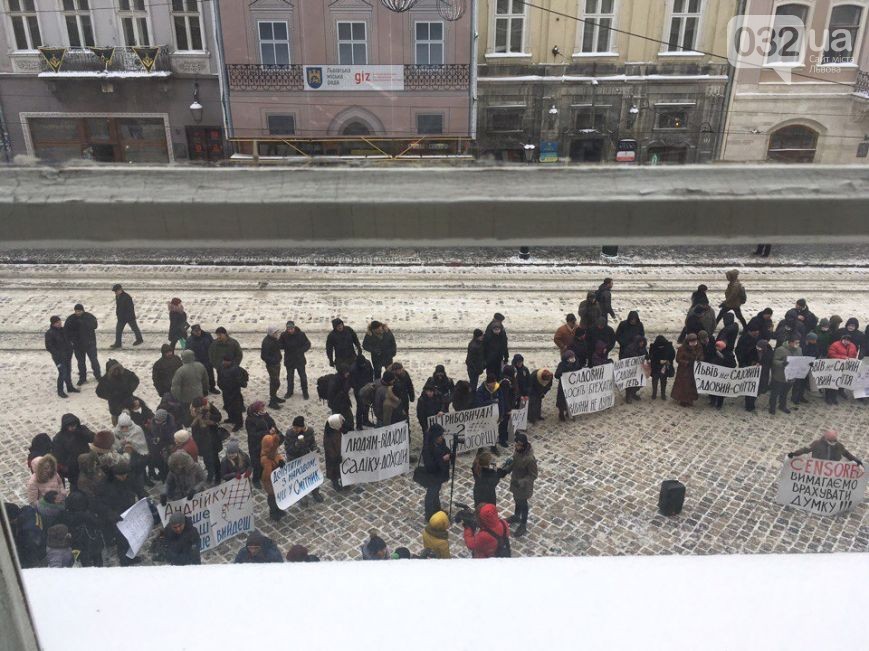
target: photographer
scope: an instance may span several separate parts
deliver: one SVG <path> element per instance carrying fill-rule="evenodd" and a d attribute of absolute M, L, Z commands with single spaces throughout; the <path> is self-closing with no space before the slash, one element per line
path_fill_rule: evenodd
<path fill-rule="evenodd" d="M 482 504 L 478 511 L 479 531 L 475 528 L 474 524 L 469 518 L 463 517 L 461 511 L 456 520 L 461 520 L 464 527 L 464 537 L 465 543 L 475 559 L 510 556 L 509 536 L 510 532 L 508 524 L 499 517 L 496 506 L 491 504 Z"/>
<path fill-rule="evenodd" d="M 444 440 L 444 430 L 440 425 L 434 424 L 425 432 L 421 461 L 431 479 L 426 491 L 424 507 L 425 511 L 425 517 L 427 521 L 437 512 L 442 510 L 440 500 L 440 491 L 442 484 L 449 479 L 451 454 Z"/>

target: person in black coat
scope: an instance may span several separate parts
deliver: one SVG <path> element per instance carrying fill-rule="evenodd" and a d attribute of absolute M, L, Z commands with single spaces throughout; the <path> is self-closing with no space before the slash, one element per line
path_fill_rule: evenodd
<path fill-rule="evenodd" d="M 394 335 L 387 325 L 375 320 L 370 323 L 362 344 L 363 349 L 369 352 L 371 356 L 371 362 L 374 369 L 375 379 L 379 379 L 383 371 L 392 364 L 397 351 L 396 341 Z"/>
<path fill-rule="evenodd" d="M 530 375 L 529 387 L 528 414 L 528 420 L 530 424 L 545 419 L 542 413 L 542 402 L 545 396 L 552 387 L 553 374 L 547 369 L 539 369 L 533 371 Z"/>
<path fill-rule="evenodd" d="M 71 548 L 79 551 L 78 560 L 82 567 L 103 567 L 102 552 L 105 545 L 103 535 L 102 523 L 98 514 L 90 505 L 90 501 L 87 495 L 78 491 L 72 491 L 66 499 L 64 510 L 60 516 L 59 523 L 66 525 L 71 536 Z"/>
<path fill-rule="evenodd" d="M 298 372 L 303 399 L 309 400 L 308 382 L 306 371 L 306 354 L 311 348 L 310 341 L 304 332 L 296 326 L 294 322 L 291 320 L 286 322 L 286 328 L 279 338 L 279 342 L 284 353 L 284 362 L 287 378 L 287 388 L 284 398 L 289 399 L 294 394 L 294 374 Z"/>
<path fill-rule="evenodd" d="M 451 453 L 445 442 L 443 429 L 440 425 L 434 424 L 425 433 L 421 458 L 421 462 L 428 476 L 428 483 L 424 503 L 425 518 L 427 522 L 434 513 L 442 510 L 440 499 L 440 491 L 442 484 L 449 480 L 450 472 Z"/>
<path fill-rule="evenodd" d="M 428 423 L 429 417 L 443 413 L 443 402 L 435 384 L 429 380 L 424 387 L 422 393 L 417 401 L 417 415 L 418 421 L 423 432 L 428 428 Z"/>
<path fill-rule="evenodd" d="M 64 385 L 68 392 L 75 393 L 80 391 L 73 386 L 71 378 L 71 362 L 73 354 L 73 349 L 65 331 L 60 317 L 55 315 L 50 318 L 50 327 L 45 334 L 45 348 L 50 354 L 58 373 L 56 384 L 57 395 L 62 398 L 69 397 L 64 391 Z"/>
<path fill-rule="evenodd" d="M 844 336 L 848 336 L 853 344 L 858 348 L 858 351 L 865 351 L 865 345 L 863 332 L 859 328 L 859 322 L 857 318 L 851 317 L 845 323 L 845 327 L 837 329 L 837 330 L 834 334 L 836 342 Z"/>
<path fill-rule="evenodd" d="M 447 376 L 444 366 L 439 364 L 435 368 L 434 372 L 427 382 L 431 383 L 435 386 L 443 404 L 442 411 L 447 412 L 452 401 L 453 393 L 455 389 L 455 385 L 452 379 Z"/>
<path fill-rule="evenodd" d="M 700 284 L 696 291 L 692 292 L 691 299 L 691 306 L 693 307 L 697 305 L 709 305 L 709 302 L 707 294 L 708 288 L 705 284 Z"/>
<path fill-rule="evenodd" d="M 625 350 L 634 340 L 636 336 L 645 336 L 645 331 L 637 311 L 630 311 L 626 320 L 620 322 L 615 332 L 615 338 L 619 346 L 619 360 L 626 358 Z"/>
<path fill-rule="evenodd" d="M 176 372 L 182 365 L 182 360 L 175 354 L 175 350 L 170 344 L 166 343 L 161 346 L 161 357 L 152 365 L 152 382 L 158 396 L 162 396 L 166 393 L 171 391 L 172 385 L 172 381 Z"/>
<path fill-rule="evenodd" d="M 730 368 L 736 368 L 737 362 L 732 349 L 727 348 L 726 342 L 722 340 L 718 340 L 715 344 L 715 356 L 711 363 L 715 365 Z M 710 402 L 716 409 L 721 410 L 724 403 L 724 396 L 710 396 Z"/>
<path fill-rule="evenodd" d="M 80 456 L 90 451 L 89 444 L 94 440 L 94 433 L 87 427 L 81 424 L 80 419 L 72 413 L 62 415 L 60 429 L 55 435 L 52 441 L 52 453 L 57 460 L 58 475 L 69 481 L 72 489 L 76 489 L 79 473 L 79 467 L 78 460 Z"/>
<path fill-rule="evenodd" d="M 165 559 L 170 566 L 201 565 L 200 549 L 201 543 L 200 535 L 191 518 L 185 516 L 179 512 L 171 514 L 167 525 L 161 533 L 158 545 L 162 546 Z"/>
<path fill-rule="evenodd" d="M 641 335 L 635 335 L 633 340 L 624 350 L 625 358 L 641 357 L 648 359 L 649 355 L 646 338 Z M 641 387 L 635 386 L 633 387 L 626 387 L 625 392 L 626 404 L 636 400 L 640 400 L 639 391 Z M 620 349 L 620 357 L 621 359 L 622 349 Z"/>
<path fill-rule="evenodd" d="M 587 331 L 587 342 L 590 351 L 595 351 L 597 342 L 602 340 L 606 345 L 606 352 L 608 356 L 615 346 L 616 340 L 615 333 L 612 327 L 608 326 L 605 318 L 602 317 L 597 321 L 596 326 Z"/>
<path fill-rule="evenodd" d="M 243 415 L 245 410 L 244 401 L 241 389 L 247 387 L 248 379 L 248 373 L 236 364 L 230 356 L 225 356 L 218 372 L 218 384 L 223 394 L 224 409 L 227 413 L 227 418 L 225 422 L 231 423 L 234 427 L 233 431 L 241 430 Z"/>
<path fill-rule="evenodd" d="M 202 363 L 208 374 L 208 380 L 211 394 L 219 395 L 220 391 L 216 387 L 215 369 L 211 362 L 209 355 L 209 349 L 214 340 L 211 334 L 202 330 L 200 324 L 194 324 L 191 328 L 191 333 L 187 340 L 187 344 L 186 349 L 194 352 L 196 361 Z"/>
<path fill-rule="evenodd" d="M 106 365 L 106 373 L 100 378 L 96 390 L 96 395 L 107 401 L 113 425 L 117 425 L 117 419 L 124 407 L 132 397 L 139 384 L 139 378 L 131 371 L 125 368 L 118 361 L 110 359 Z"/>
<path fill-rule="evenodd" d="M 568 349 L 562 355 L 562 359 L 557 368 L 554 377 L 559 380 L 556 404 L 559 411 L 559 421 L 566 421 L 569 414 L 569 410 L 564 393 L 563 386 L 561 379 L 564 374 L 580 370 L 580 367 L 575 354 L 572 349 Z"/>
<path fill-rule="evenodd" d="M 686 318 L 684 326 L 677 340 L 680 344 L 690 334 L 697 334 L 704 329 L 704 323 L 703 316 L 705 312 L 706 305 L 703 304 L 693 305 L 693 307 Z"/>
<path fill-rule="evenodd" d="M 110 545 L 114 542 L 116 546 L 120 566 L 132 565 L 134 561 L 126 557 L 126 553 L 129 549 L 129 543 L 117 528 L 116 524 L 121 518 L 121 514 L 134 505 L 143 495 L 139 495 L 130 478 L 130 467 L 128 462 L 123 458 L 112 466 L 107 475 L 106 480 L 98 483 L 95 489 L 95 494 L 91 502 L 93 508 L 100 516 L 102 523 L 104 540 Z"/>
<path fill-rule="evenodd" d="M 474 506 L 476 508 L 483 504 L 497 505 L 497 486 L 501 479 L 507 475 L 508 471 L 496 469 L 492 454 L 487 451 L 482 451 L 476 456 L 472 465 L 473 492 Z"/>
<path fill-rule="evenodd" d="M 282 349 L 279 342 L 280 333 L 279 328 L 270 325 L 267 329 L 267 333 L 261 344 L 261 359 L 265 365 L 269 379 L 269 394 L 270 400 L 268 406 L 272 409 L 280 409 L 285 399 L 279 397 L 278 392 L 280 385 L 280 370 L 282 359 Z"/>
<path fill-rule="evenodd" d="M 375 370 L 373 366 L 363 354 L 359 354 L 350 369 L 350 384 L 352 388 L 356 407 L 356 428 L 361 430 L 365 426 L 372 426 L 369 416 L 369 408 L 360 397 L 360 392 L 364 386 L 374 381 Z"/>
<path fill-rule="evenodd" d="M 756 330 L 759 332 L 760 339 L 771 341 L 774 337 L 774 328 L 772 318 L 773 312 L 772 308 L 767 307 L 756 315 L 750 319 L 746 327 L 747 331 Z"/>
<path fill-rule="evenodd" d="M 591 351 L 589 347 L 588 330 L 581 328 L 576 328 L 574 332 L 572 343 L 566 348 L 573 352 L 579 368 L 583 368 L 587 366 L 589 361 Z"/>
<path fill-rule="evenodd" d="M 393 391 L 396 397 L 401 401 L 404 412 L 407 416 L 409 426 L 410 410 L 409 404 L 416 400 L 415 388 L 411 378 L 408 373 L 406 368 L 400 363 L 394 362 L 390 368 L 395 377 L 395 381 L 393 385 Z"/>
<path fill-rule="evenodd" d="M 101 373 L 101 369 L 97 354 L 96 335 L 98 324 L 96 317 L 92 314 L 85 311 L 81 303 L 75 305 L 73 314 L 69 315 L 64 324 L 64 329 L 72 346 L 77 361 L 79 378 L 77 385 L 86 384 L 87 376 L 86 360 L 90 361 L 92 371 L 95 379 L 99 380 Z"/>
<path fill-rule="evenodd" d="M 602 317 L 606 323 L 611 316 L 615 321 L 616 317 L 612 307 L 612 296 L 611 292 L 613 285 L 613 278 L 605 278 L 599 287 L 596 293 L 596 299 L 599 304 L 601 309 Z"/>
<path fill-rule="evenodd" d="M 469 382 L 464 380 L 459 380 L 456 384 L 452 395 L 451 406 L 453 411 L 463 411 L 473 408 L 475 397 L 475 390 L 472 390 Z"/>
<path fill-rule="evenodd" d="M 733 353 L 739 332 L 739 327 L 736 322 L 736 318 L 732 312 L 728 312 L 724 314 L 723 319 L 724 326 L 719 332 L 715 340 L 725 342 L 728 353 Z"/>
<path fill-rule="evenodd" d="M 514 354 L 512 361 L 512 366 L 514 370 L 514 390 L 518 398 L 527 400 L 530 395 L 530 387 L 531 381 L 529 369 L 524 365 L 524 357 L 520 354 Z M 516 406 L 521 406 L 518 401 Z"/>
<path fill-rule="evenodd" d="M 760 341 L 759 330 L 753 328 L 757 327 L 751 319 L 747 326 L 748 330 L 743 332 L 739 339 L 735 348 L 735 355 L 737 363 L 740 368 L 744 368 L 760 365 L 760 357 L 761 351 L 759 347 Z M 755 411 L 756 400 L 756 396 L 745 396 L 745 410 L 749 412 Z"/>
<path fill-rule="evenodd" d="M 168 303 L 169 321 L 168 339 L 170 344 L 173 348 L 180 339 L 184 339 L 186 344 L 189 325 L 187 321 L 187 315 L 180 298 L 175 297 Z"/>
<path fill-rule="evenodd" d="M 135 336 L 134 346 L 142 344 L 143 340 L 140 330 L 137 324 L 134 303 L 132 297 L 124 291 L 120 284 L 115 284 L 112 289 L 116 296 L 116 315 L 117 319 L 115 343 L 110 346 L 112 348 L 122 348 L 122 336 L 124 328 L 129 325 Z"/>
<path fill-rule="evenodd" d="M 330 378 L 327 391 L 327 404 L 331 414 L 341 414 L 344 418 L 344 422 L 342 426 L 342 432 L 346 433 L 353 429 L 354 421 L 349 394 L 352 388 L 350 378 L 350 369 L 342 364 Z"/>
<path fill-rule="evenodd" d="M 666 390 L 668 378 L 672 378 L 675 374 L 674 369 L 675 351 L 672 343 L 662 335 L 658 335 L 649 350 L 652 386 L 652 400 L 656 399 L 659 387 L 660 385 L 661 400 L 666 400 Z"/>
<path fill-rule="evenodd" d="M 222 433 L 220 429 L 221 417 L 221 412 L 204 397 L 194 398 L 191 404 L 191 411 L 193 418 L 190 428 L 193 438 L 197 445 L 199 455 L 203 460 L 207 473 L 207 482 L 217 484 L 221 481 L 219 452 L 223 450 Z"/>
<path fill-rule="evenodd" d="M 329 361 L 329 365 L 336 368 L 342 364 L 349 369 L 358 354 L 362 354 L 362 349 L 358 337 L 353 329 L 345 324 L 340 318 L 332 319 L 332 330 L 327 337 L 326 342 L 326 353 Z"/>
<path fill-rule="evenodd" d="M 467 347 L 466 364 L 471 391 L 476 391 L 480 376 L 486 369 L 486 363 L 485 354 L 483 346 L 484 335 L 483 331 L 479 329 L 475 329 L 471 340 Z"/>
<path fill-rule="evenodd" d="M 261 446 L 263 437 L 268 434 L 280 435 L 274 420 L 266 410 L 266 404 L 262 401 L 257 401 L 248 406 L 245 424 L 247 435 L 248 448 L 253 471 L 252 475 L 253 485 L 257 488 L 261 487 L 262 466 L 261 461 Z"/>
<path fill-rule="evenodd" d="M 484 334 L 483 343 L 483 349 L 485 364 L 485 372 L 500 376 L 503 365 L 509 363 L 509 353 L 507 336 L 502 325 L 496 321 L 490 324 L 490 329 Z"/>

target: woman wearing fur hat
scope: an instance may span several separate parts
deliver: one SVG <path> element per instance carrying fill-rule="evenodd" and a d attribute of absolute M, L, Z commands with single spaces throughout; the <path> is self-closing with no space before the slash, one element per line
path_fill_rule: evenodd
<path fill-rule="evenodd" d="M 333 488 L 337 491 L 341 490 L 340 479 L 340 466 L 342 458 L 341 449 L 341 444 L 342 430 L 345 418 L 340 414 L 332 414 L 327 419 L 324 431 L 323 446 L 326 468 L 326 477 L 332 482 Z"/>
<path fill-rule="evenodd" d="M 179 339 L 184 339 L 186 344 L 189 325 L 187 321 L 187 315 L 180 298 L 174 297 L 167 303 L 169 314 L 169 325 L 168 338 L 170 345 L 174 348 Z"/>
<path fill-rule="evenodd" d="M 261 443 L 264 436 L 278 433 L 277 427 L 271 415 L 267 413 L 265 402 L 257 400 L 248 407 L 245 425 L 247 433 L 247 442 L 252 465 L 253 484 L 257 489 L 261 487 L 262 466 L 260 461 L 261 453 Z"/>
<path fill-rule="evenodd" d="M 43 456 L 34 458 L 32 462 L 33 471 L 27 483 L 26 491 L 27 501 L 30 505 L 35 507 L 42 496 L 51 491 L 55 491 L 60 495 L 65 497 L 67 493 L 62 480 L 57 471 L 57 462 L 54 456 L 49 453 Z"/>

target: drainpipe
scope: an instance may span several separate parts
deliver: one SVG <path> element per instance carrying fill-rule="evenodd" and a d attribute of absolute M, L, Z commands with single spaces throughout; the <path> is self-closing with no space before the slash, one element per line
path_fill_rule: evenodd
<path fill-rule="evenodd" d="M 7 129 L 2 106 L 2 98 L 0 98 L 0 149 L 3 153 L 3 158 L 5 163 L 11 163 L 11 140 Z"/>
<path fill-rule="evenodd" d="M 469 134 L 471 141 L 475 141 L 477 136 L 477 66 L 478 62 L 477 51 L 477 42 L 478 38 L 477 27 L 477 0 L 471 0 L 470 31 L 470 59 L 469 82 Z"/>
<path fill-rule="evenodd" d="M 212 27 L 214 31 L 215 44 L 217 59 L 221 106 L 222 110 L 224 130 L 227 138 L 234 136 L 231 114 L 229 107 L 229 87 L 227 74 L 224 59 L 224 44 L 222 32 L 222 23 L 220 13 L 220 0 L 215 0 L 211 2 L 212 10 Z"/>
<path fill-rule="evenodd" d="M 712 161 L 716 161 L 720 159 L 724 152 L 727 122 L 729 118 L 729 106 L 735 83 L 736 68 L 732 63 L 728 63 L 728 78 L 725 87 L 724 95 L 719 115 L 718 135 L 713 153 Z M 737 29 L 742 26 L 742 18 L 745 14 L 748 0 L 739 0 L 735 16 L 739 17 Z"/>

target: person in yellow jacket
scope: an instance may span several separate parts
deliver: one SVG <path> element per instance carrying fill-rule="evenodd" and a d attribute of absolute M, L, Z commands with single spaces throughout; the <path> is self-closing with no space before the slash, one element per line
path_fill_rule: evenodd
<path fill-rule="evenodd" d="M 450 553 L 448 535 L 449 519 L 447 514 L 441 510 L 433 514 L 423 532 L 422 536 L 424 549 L 428 549 L 434 552 L 435 557 L 439 559 L 450 559 Z"/>

